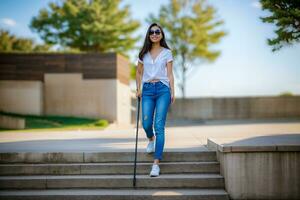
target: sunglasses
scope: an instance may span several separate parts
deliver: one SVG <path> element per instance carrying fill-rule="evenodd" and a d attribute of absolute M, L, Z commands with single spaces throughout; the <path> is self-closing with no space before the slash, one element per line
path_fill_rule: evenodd
<path fill-rule="evenodd" d="M 158 29 L 154 30 L 150 30 L 149 33 L 151 35 L 153 35 L 155 32 L 155 35 L 160 35 L 161 31 Z"/>

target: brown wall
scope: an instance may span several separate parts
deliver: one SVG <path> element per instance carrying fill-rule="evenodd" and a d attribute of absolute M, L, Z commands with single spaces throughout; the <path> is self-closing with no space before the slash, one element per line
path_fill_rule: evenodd
<path fill-rule="evenodd" d="M 78 54 L 38 53 L 0 53 L 0 80 L 35 80 L 44 81 L 44 73 L 83 73 L 83 79 L 117 79 L 128 86 L 129 82 L 130 71 L 129 64 L 126 58 L 121 55 L 114 53 L 106 53 L 104 54 L 98 53 Z"/>

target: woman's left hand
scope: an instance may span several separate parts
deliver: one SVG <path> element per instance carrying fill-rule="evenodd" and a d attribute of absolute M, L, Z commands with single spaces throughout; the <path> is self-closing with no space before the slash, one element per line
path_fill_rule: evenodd
<path fill-rule="evenodd" d="M 171 94 L 171 103 L 172 105 L 175 101 L 175 96 L 173 92 Z"/>

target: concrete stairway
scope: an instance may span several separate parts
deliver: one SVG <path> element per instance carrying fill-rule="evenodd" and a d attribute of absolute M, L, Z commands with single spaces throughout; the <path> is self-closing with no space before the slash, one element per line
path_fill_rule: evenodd
<path fill-rule="evenodd" d="M 164 160 L 161 164 L 161 176 L 154 178 L 149 177 L 152 161 L 152 155 L 148 155 L 142 152 L 138 152 L 137 181 L 137 185 L 136 189 L 132 189 L 133 167 L 134 152 L 100 152 L 62 153 L 0 153 L 0 199 L 20 199 L 25 200 L 29 199 L 54 200 L 73 200 L 86 199 L 90 200 L 103 199 L 108 200 L 131 199 L 146 199 L 165 200 L 169 199 L 176 200 L 196 200 L 200 199 L 219 200 L 224 200 L 229 199 L 228 195 L 224 189 L 224 180 L 219 171 L 220 166 L 216 159 L 216 153 L 212 151 L 207 150 L 196 152 L 164 152 Z"/>

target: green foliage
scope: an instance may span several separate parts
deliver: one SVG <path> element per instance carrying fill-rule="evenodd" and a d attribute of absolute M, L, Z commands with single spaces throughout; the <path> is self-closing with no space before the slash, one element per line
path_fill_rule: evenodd
<path fill-rule="evenodd" d="M 12 49 L 14 38 L 8 31 L 0 30 L 0 52 L 7 52 L 12 50 Z"/>
<path fill-rule="evenodd" d="M 130 64 L 130 78 L 131 80 L 135 80 L 136 78 L 136 68 L 135 64 Z"/>
<path fill-rule="evenodd" d="M 32 51 L 33 52 L 50 52 L 51 50 L 50 51 L 51 46 L 46 44 L 41 44 L 43 45 L 36 44 L 38 45 L 35 45 Z"/>
<path fill-rule="evenodd" d="M 196 67 L 200 63 L 206 61 L 211 62 L 216 60 L 220 54 L 220 51 L 211 49 L 212 45 L 219 43 L 221 38 L 227 34 L 218 27 L 223 24 L 223 21 L 215 18 L 216 12 L 214 8 L 206 4 L 206 1 L 202 0 L 189 1 L 187 0 L 171 0 L 169 5 L 161 6 L 158 17 L 153 16 L 152 14 L 149 16 L 148 23 L 157 22 L 162 26 L 166 33 L 166 38 L 168 43 L 173 51 L 173 55 L 180 64 L 174 67 L 175 75 L 179 78 L 180 76 L 182 80 L 178 83 L 182 91 L 183 97 L 185 97 L 185 81 L 186 77 L 192 74 L 192 69 Z"/>
<path fill-rule="evenodd" d="M 272 47 L 272 52 L 276 51 L 280 49 L 284 46 L 293 44 L 300 41 L 300 0 L 261 0 L 262 9 L 267 10 L 272 14 L 266 17 L 260 17 L 263 22 L 267 23 L 271 23 L 275 24 L 277 28 L 275 31 L 276 37 L 268 40 L 268 44 Z"/>
<path fill-rule="evenodd" d="M 50 47 L 49 45 L 41 45 L 35 44 L 33 40 L 28 38 L 18 38 L 14 35 L 5 30 L 0 30 L 0 52 L 45 52 L 49 51 Z"/>
<path fill-rule="evenodd" d="M 24 128 L 29 130 L 38 129 L 57 129 L 61 130 L 66 129 L 79 129 L 77 128 L 84 129 L 103 128 L 107 126 L 109 124 L 107 120 L 103 119 L 95 119 L 78 117 L 62 116 L 46 116 L 28 115 L 12 113 L 0 111 L 0 114 L 14 117 L 25 118 L 26 122 L 26 127 Z"/>
<path fill-rule="evenodd" d="M 294 96 L 292 92 L 286 91 L 288 92 L 284 92 L 280 94 L 278 95 L 282 97 L 287 97 Z"/>
<path fill-rule="evenodd" d="M 133 38 L 132 34 L 140 25 L 138 21 L 129 19 L 130 15 L 129 7 L 127 4 L 123 9 L 118 8 L 120 0 L 65 0 L 56 2 L 49 3 L 49 8 L 40 9 L 38 16 L 32 18 L 31 25 L 32 30 L 36 31 L 47 44 L 59 44 L 63 46 L 87 52 L 109 52 L 113 51 L 122 54 L 126 56 L 125 52 L 133 48 L 134 45 L 139 38 Z"/>
<path fill-rule="evenodd" d="M 109 124 L 107 120 L 105 120 L 101 119 L 103 120 L 99 120 L 93 124 L 96 126 L 105 127 L 109 125 L 107 124 Z"/>

